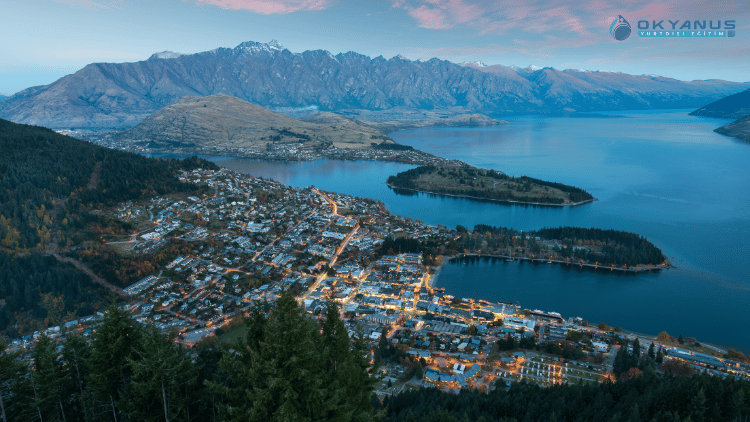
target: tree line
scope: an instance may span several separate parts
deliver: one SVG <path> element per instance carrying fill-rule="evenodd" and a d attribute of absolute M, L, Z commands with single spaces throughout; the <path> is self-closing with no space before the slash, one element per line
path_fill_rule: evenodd
<path fill-rule="evenodd" d="M 649 375 L 645 374 L 625 381 L 562 385 L 544 388 L 531 383 L 514 383 L 506 388 L 504 381 L 498 381 L 496 390 L 486 393 L 476 390 L 463 389 L 457 394 L 449 394 L 433 388 L 406 391 L 392 397 L 387 397 L 383 404 L 387 410 L 386 422 L 412 422 L 431 421 L 452 422 L 579 421 L 642 421 L 673 422 L 743 421 L 750 417 L 750 382 L 705 375 L 686 377 Z"/>
<path fill-rule="evenodd" d="M 634 233 L 615 230 L 605 230 L 593 228 L 562 227 L 558 228 L 544 228 L 536 231 L 524 232 L 509 228 L 480 224 L 475 226 L 472 232 L 461 226 L 456 227 L 460 236 L 455 242 L 452 248 L 471 253 L 497 254 L 529 257 L 533 256 L 557 259 L 571 259 L 575 262 L 598 263 L 602 265 L 620 266 L 657 265 L 664 263 L 666 259 L 661 250 L 646 239 Z M 554 240 L 560 242 L 561 246 L 554 246 L 547 243 Z"/>
<path fill-rule="evenodd" d="M 291 294 L 285 293 L 269 313 L 260 305 L 255 307 L 246 321 L 246 336 L 229 345 L 214 343 L 192 350 L 175 343 L 171 334 L 162 334 L 152 325 L 144 326 L 134 320 L 129 312 L 111 304 L 90 341 L 78 335 L 71 335 L 59 346 L 50 338 L 41 336 L 27 360 L 15 353 L 3 353 L 0 357 L 0 406 L 3 421 L 257 421 L 375 421 L 377 416 L 371 400 L 374 381 L 367 369 L 369 365 L 364 344 L 360 339 L 352 341 L 335 305 L 329 303 L 322 323 L 307 317 Z"/>
<path fill-rule="evenodd" d="M 408 389 L 381 402 L 373 394 L 377 364 L 372 368 L 363 332 L 351 339 L 336 305 L 328 302 L 323 321 L 308 317 L 290 293 L 285 291 L 274 306 L 256 304 L 245 321 L 245 336 L 230 344 L 208 342 L 190 350 L 173 341 L 173 334 L 162 334 L 152 325 L 140 325 L 129 312 L 111 304 L 90 340 L 70 334 L 59 346 L 51 339 L 42 335 L 28 356 L 6 351 L 0 355 L 0 406 L 2 421 L 271 421 L 563 421 L 736 421 L 750 416 L 750 383 L 728 377 L 660 375 L 649 369 L 652 351 L 645 358 L 636 344 L 632 354 L 618 354 L 616 365 L 621 376 L 617 382 L 560 385 L 547 388 L 532 384 L 496 382 L 492 392 L 464 388 L 459 394 L 445 393 L 433 388 Z M 381 341 L 374 354 L 381 359 L 394 359 L 387 342 Z M 412 362 L 410 373 L 417 377 L 425 362 Z M 644 371 L 632 371 L 643 364 Z"/>

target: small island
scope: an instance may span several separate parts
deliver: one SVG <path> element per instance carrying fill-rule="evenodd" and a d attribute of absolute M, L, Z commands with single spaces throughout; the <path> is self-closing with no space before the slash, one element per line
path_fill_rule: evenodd
<path fill-rule="evenodd" d="M 506 202 L 561 206 L 578 205 L 594 201 L 594 197 L 583 189 L 558 183 L 544 181 L 525 176 L 513 177 L 494 170 L 479 169 L 463 163 L 443 165 L 425 165 L 399 173 L 386 179 L 389 187 L 440 195 L 464 197 Z"/>

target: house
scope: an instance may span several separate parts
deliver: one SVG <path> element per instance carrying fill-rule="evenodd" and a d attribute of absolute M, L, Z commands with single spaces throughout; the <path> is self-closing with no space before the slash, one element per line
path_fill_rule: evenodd
<path fill-rule="evenodd" d="M 592 341 L 592 344 L 596 351 L 604 353 L 605 352 L 607 352 L 609 346 L 607 343 L 596 341 Z"/>

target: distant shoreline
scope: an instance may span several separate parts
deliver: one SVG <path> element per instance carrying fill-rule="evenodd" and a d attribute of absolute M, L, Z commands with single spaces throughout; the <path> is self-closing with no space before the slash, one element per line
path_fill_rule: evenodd
<path fill-rule="evenodd" d="M 478 197 L 467 195 L 463 195 L 444 193 L 438 193 L 434 192 L 408 188 L 398 187 L 385 182 L 387 186 L 393 189 L 399 189 L 422 193 L 432 194 L 436 195 L 479 200 L 513 204 L 544 206 L 562 207 L 582 205 L 596 201 L 596 198 L 584 201 L 574 203 L 566 204 L 540 203 L 541 202 L 529 202 L 513 200 L 508 200 Z"/>

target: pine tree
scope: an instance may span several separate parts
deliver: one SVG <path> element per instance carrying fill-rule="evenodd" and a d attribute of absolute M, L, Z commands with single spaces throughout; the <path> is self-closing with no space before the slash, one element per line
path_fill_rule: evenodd
<path fill-rule="evenodd" d="M 263 324 L 262 328 L 253 326 L 252 320 L 248 332 L 262 333 L 260 338 L 250 339 L 235 344 L 230 352 L 226 353 L 221 362 L 222 369 L 226 375 L 224 382 L 209 383 L 213 390 L 223 395 L 226 401 L 220 408 L 223 420 L 262 421 L 320 420 L 327 411 L 323 381 L 320 339 L 316 325 L 303 315 L 291 293 L 285 292 L 277 302 L 277 307 Z M 249 344 L 257 344 L 257 348 L 251 348 Z"/>
<path fill-rule="evenodd" d="M 627 350 L 627 342 L 626 344 L 621 345 L 618 351 L 617 351 L 613 365 L 613 371 L 616 377 L 619 377 L 621 373 L 626 372 L 629 368 L 629 356 Z"/>
<path fill-rule="evenodd" d="M 340 308 L 333 302 L 329 302 L 326 307 L 326 320 L 322 329 L 323 343 L 325 348 L 326 364 L 324 369 L 331 385 L 338 388 L 328 388 L 329 393 L 334 409 L 329 416 L 333 420 L 337 419 L 345 421 L 356 420 L 361 421 L 374 419 L 370 397 L 375 380 L 368 372 L 369 360 L 364 357 L 368 354 L 367 348 L 363 340 L 364 334 L 359 330 L 353 345 L 343 322 L 340 318 Z"/>
<path fill-rule="evenodd" d="M 87 384 L 93 396 L 94 406 L 90 411 L 99 416 L 94 419 L 108 419 L 117 422 L 123 420 L 119 406 L 121 391 L 127 384 L 131 376 L 131 366 L 128 362 L 128 358 L 135 358 L 134 351 L 140 347 L 141 329 L 128 313 L 112 303 L 108 308 L 102 322 L 93 337 L 89 362 L 90 368 Z"/>
<path fill-rule="evenodd" d="M 266 317 L 259 308 L 253 310 L 248 321 L 248 337 L 232 345 L 231 351 L 227 349 L 220 362 L 223 379 L 208 382 L 211 390 L 222 398 L 219 415 L 225 420 L 270 422 L 277 421 L 374 421 L 371 402 L 372 382 L 366 369 L 369 365 L 364 344 L 355 342 L 353 349 L 345 327 L 339 316 L 339 309 L 333 303 L 327 307 L 327 318 L 321 331 L 317 323 L 307 317 L 289 292 L 285 292 L 277 302 L 277 307 Z"/>
<path fill-rule="evenodd" d="M 194 420 L 203 421 L 217 421 L 219 417 L 219 408 L 222 402 L 222 396 L 207 385 L 207 384 L 225 381 L 224 375 L 221 370 L 220 363 L 223 353 L 221 347 L 215 344 L 199 346 L 195 362 L 197 369 L 197 384 L 195 388 L 198 392 L 193 394 L 193 403 L 197 408 L 196 412 L 191 411 L 191 416 L 193 412 L 199 416 Z"/>
<path fill-rule="evenodd" d="M 136 349 L 133 358 L 127 358 L 132 376 L 129 383 L 126 387 L 122 406 L 127 410 L 128 420 L 147 421 L 176 421 L 189 420 L 190 387 L 195 383 L 196 375 L 188 354 L 170 340 L 170 336 L 160 333 L 156 327 L 152 325 L 145 330 L 142 341 L 142 347 Z"/>
<path fill-rule="evenodd" d="M 272 397 L 273 405 L 267 409 L 257 409 L 264 411 L 271 410 L 270 420 L 275 421 L 314 420 L 324 420 L 326 415 L 332 410 L 332 403 L 326 399 L 326 385 L 324 384 L 323 367 L 320 357 L 322 353 L 317 324 L 304 316 L 294 297 L 286 291 L 277 302 L 278 308 L 270 316 L 266 329 L 265 340 L 261 345 L 261 355 L 268 366 L 270 375 L 263 396 Z"/>
<path fill-rule="evenodd" d="M 43 334 L 37 341 L 32 355 L 33 369 L 30 380 L 34 395 L 34 406 L 41 420 L 67 420 L 65 409 L 70 396 L 70 391 L 66 391 L 66 375 L 62 368 L 62 364 L 59 360 L 55 342 Z"/>
<path fill-rule="evenodd" d="M 664 354 L 663 353 L 663 348 L 660 346 L 656 354 L 655 361 L 657 364 L 661 364 L 663 361 Z"/>
<path fill-rule="evenodd" d="M 84 338 L 78 335 L 69 335 L 65 341 L 62 356 L 63 361 L 66 363 L 63 368 L 66 373 L 64 378 L 67 384 L 66 389 L 71 394 L 69 417 L 72 420 L 82 420 L 85 422 L 89 420 L 89 415 L 87 407 L 87 398 L 84 392 L 85 380 L 88 375 L 88 368 L 87 361 L 90 355 L 90 349 Z"/>
<path fill-rule="evenodd" d="M 690 419 L 695 422 L 702 422 L 705 420 L 704 416 L 706 409 L 706 397 L 703 388 L 700 388 L 697 393 L 693 397 L 690 402 L 688 410 Z"/>
<path fill-rule="evenodd" d="M 2 422 L 7 422 L 16 420 L 22 409 L 22 405 L 20 399 L 21 382 L 26 376 L 26 366 L 20 361 L 18 352 L 7 352 L 7 341 L 0 339 L 0 378 L 0 417 L 2 417 Z"/>

